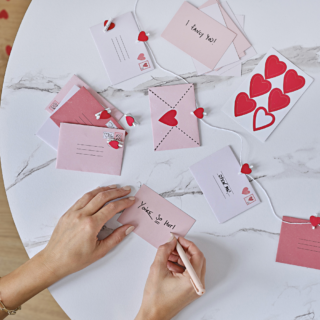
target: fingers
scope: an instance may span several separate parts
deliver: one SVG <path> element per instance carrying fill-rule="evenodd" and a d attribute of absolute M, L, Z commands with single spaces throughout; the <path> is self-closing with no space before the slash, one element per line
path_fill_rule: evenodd
<path fill-rule="evenodd" d="M 170 261 L 167 262 L 167 267 L 171 272 L 176 273 L 183 273 L 185 270 L 186 269 Z"/>
<path fill-rule="evenodd" d="M 113 231 L 113 233 L 108 236 L 108 237 L 101 241 L 97 250 L 99 257 L 99 259 L 103 257 L 110 251 L 120 243 L 134 230 L 134 226 L 126 225 L 124 225 Z"/>
<path fill-rule="evenodd" d="M 203 265 L 200 279 L 204 287 L 205 287 L 205 282 L 206 266 L 206 260 L 204 257 L 204 261 Z"/>
<path fill-rule="evenodd" d="M 127 198 L 112 202 L 108 204 L 101 209 L 95 214 L 92 216 L 93 218 L 96 222 L 99 228 L 103 228 L 101 227 L 116 214 L 132 206 L 135 202 L 135 197 L 131 197 Z"/>
<path fill-rule="evenodd" d="M 106 191 L 113 189 L 116 189 L 117 187 L 116 185 L 113 185 L 105 187 L 100 187 L 94 190 L 87 193 L 78 200 L 73 206 L 75 210 L 79 210 L 85 207 L 98 193 Z"/>
<path fill-rule="evenodd" d="M 178 240 L 174 237 L 173 236 L 172 240 L 165 244 L 159 247 L 154 261 L 153 266 L 155 266 L 160 269 L 167 272 L 167 263 L 170 256 L 175 249 L 177 241 Z"/>
<path fill-rule="evenodd" d="M 127 196 L 131 192 L 131 188 L 127 186 L 128 187 L 121 188 L 111 189 L 103 191 L 100 192 L 95 195 L 82 210 L 85 215 L 92 215 L 96 213 L 99 210 L 108 202 L 116 199 L 119 198 Z"/>

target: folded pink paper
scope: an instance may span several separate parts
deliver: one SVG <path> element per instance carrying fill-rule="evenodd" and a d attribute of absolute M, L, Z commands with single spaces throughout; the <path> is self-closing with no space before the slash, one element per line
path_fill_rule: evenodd
<path fill-rule="evenodd" d="M 61 123 L 59 140 L 58 153 L 56 168 L 60 169 L 116 175 L 120 175 L 121 171 L 123 155 L 123 148 L 113 149 L 108 143 L 108 139 L 113 139 L 120 141 L 124 144 L 125 130 L 104 128 L 73 124 Z"/>
<path fill-rule="evenodd" d="M 55 97 L 48 105 L 45 109 L 50 113 L 53 113 L 54 111 L 60 103 L 69 92 L 74 86 L 83 87 L 85 87 L 94 98 L 102 105 L 104 109 L 109 108 L 111 109 L 111 113 L 114 118 L 119 121 L 122 117 L 123 115 L 124 114 L 117 109 L 109 102 L 100 95 L 90 87 L 83 81 L 76 76 L 74 74 L 71 78 Z"/>
<path fill-rule="evenodd" d="M 186 84 L 182 85 L 157 87 L 153 87 L 149 88 L 149 96 L 151 112 L 151 117 L 153 130 L 154 146 L 154 151 L 172 150 L 175 149 L 200 147 L 200 142 L 198 125 L 198 121 L 195 115 L 191 113 L 196 110 L 194 87 L 192 84 Z"/>
<path fill-rule="evenodd" d="M 180 49 L 212 70 L 213 70 L 233 41 L 236 36 L 236 34 L 227 28 L 193 6 L 189 2 L 184 2 L 163 33 L 162 37 Z"/>
<path fill-rule="evenodd" d="M 283 217 L 283 221 L 294 223 L 307 223 L 305 224 L 294 224 L 282 223 L 276 262 L 310 268 L 316 269 L 320 270 L 320 227 L 317 227 L 314 231 L 308 220 L 299 219 L 285 216 L 287 217 Z"/>
<path fill-rule="evenodd" d="M 193 218 L 188 215 L 163 198 L 145 185 L 143 185 L 135 196 L 136 200 L 135 204 L 130 208 L 125 210 L 117 220 L 122 224 L 128 224 L 136 227 L 135 228 L 134 232 L 152 245 L 157 248 L 167 242 L 170 237 L 170 233 L 173 233 L 178 236 L 185 237 L 195 222 Z"/>

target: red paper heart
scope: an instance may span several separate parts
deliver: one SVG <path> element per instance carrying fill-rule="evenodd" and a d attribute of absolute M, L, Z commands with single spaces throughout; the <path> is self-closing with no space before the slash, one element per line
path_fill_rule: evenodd
<path fill-rule="evenodd" d="M 144 31 L 141 31 L 138 37 L 138 40 L 144 42 L 148 41 L 149 38 L 148 37 Z"/>
<path fill-rule="evenodd" d="M 298 76 L 297 72 L 294 70 L 292 69 L 286 72 L 284 79 L 284 92 L 285 94 L 296 91 L 304 87 L 305 83 L 305 78 L 301 76 Z"/>
<path fill-rule="evenodd" d="M 132 126 L 134 122 L 134 118 L 130 116 L 126 116 L 126 120 L 128 125 L 131 126 Z"/>
<path fill-rule="evenodd" d="M 138 56 L 138 60 L 142 60 L 140 61 L 146 60 L 146 59 L 143 53 L 142 53 Z"/>
<path fill-rule="evenodd" d="M 272 86 L 271 81 L 270 83 L 267 79 L 266 81 L 261 74 L 255 74 L 252 78 L 250 84 L 250 98 L 258 97 L 267 93 L 271 90 Z"/>
<path fill-rule="evenodd" d="M 111 115 L 107 112 L 109 111 L 104 110 L 100 115 L 100 119 L 107 119 L 111 118 Z"/>
<path fill-rule="evenodd" d="M 108 31 L 113 29 L 115 26 L 116 25 L 112 22 L 109 27 L 108 30 Z M 104 23 L 104 26 L 106 26 L 108 22 L 108 21 L 107 19 Z"/>
<path fill-rule="evenodd" d="M 159 121 L 160 122 L 166 125 L 174 127 L 175 126 L 177 126 L 178 122 L 175 118 L 176 114 L 177 116 L 177 111 L 173 110 L 172 110 L 170 111 L 169 111 L 160 118 Z"/>
<path fill-rule="evenodd" d="M 272 90 L 269 96 L 268 107 L 268 111 L 270 112 L 274 112 L 282 109 L 287 107 L 290 104 L 291 100 L 289 96 L 283 94 L 281 90 L 277 88 Z"/>
<path fill-rule="evenodd" d="M 247 163 L 243 165 L 241 169 L 241 173 L 246 174 L 251 174 L 252 172 L 252 171 L 248 164 Z"/>
<path fill-rule="evenodd" d="M 260 107 L 255 111 L 254 115 L 253 124 L 253 129 L 254 131 L 258 131 L 269 127 L 273 125 L 276 119 L 274 115 L 273 114 L 268 112 L 264 107 Z M 264 113 L 265 118 L 266 117 L 271 117 L 269 122 L 265 123 L 264 125 L 258 126 L 257 125 L 257 118 L 258 114 L 262 109 Z"/>
<path fill-rule="evenodd" d="M 320 217 L 311 216 L 310 219 L 310 223 L 311 223 L 313 227 L 318 227 L 316 226 L 320 225 Z"/>
<path fill-rule="evenodd" d="M 7 47 L 6 45 L 6 52 L 8 56 L 10 56 L 12 48 L 12 47 L 8 45 Z"/>
<path fill-rule="evenodd" d="M 257 105 L 255 100 L 249 98 L 247 94 L 243 92 L 240 92 L 236 98 L 235 103 L 235 107 L 234 111 L 235 113 L 235 117 L 243 116 L 244 115 L 250 113 L 255 110 L 255 109 Z"/>
<path fill-rule="evenodd" d="M 2 10 L 0 13 L 0 19 L 8 19 L 9 16 L 7 11 L 6 10 Z"/>
<path fill-rule="evenodd" d="M 112 148 L 117 149 L 119 149 L 119 142 L 114 140 L 115 141 L 110 141 L 109 144 Z"/>
<path fill-rule="evenodd" d="M 194 114 L 197 118 L 202 119 L 204 116 L 204 108 L 197 108 L 194 112 Z"/>
<path fill-rule="evenodd" d="M 268 79 L 274 78 L 283 74 L 287 69 L 287 65 L 283 62 L 279 61 L 279 59 L 277 56 L 273 55 L 272 55 L 268 57 L 268 58 L 265 65 L 265 78 Z"/>
<path fill-rule="evenodd" d="M 245 187 L 242 192 L 242 194 L 246 195 L 250 194 L 250 192 L 248 188 L 246 187 Z M 249 169 L 250 169 L 250 168 L 249 167 Z"/>

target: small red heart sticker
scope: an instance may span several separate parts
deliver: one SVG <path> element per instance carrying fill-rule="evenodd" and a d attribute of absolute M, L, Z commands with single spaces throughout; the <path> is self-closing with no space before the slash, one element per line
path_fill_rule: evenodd
<path fill-rule="evenodd" d="M 110 140 L 109 144 L 112 148 L 117 149 L 119 149 L 119 142 L 115 140 L 111 141 Z"/>
<path fill-rule="evenodd" d="M 140 61 L 146 60 L 146 59 L 143 53 L 142 53 L 138 56 L 138 60 L 142 60 Z"/>
<path fill-rule="evenodd" d="M 202 119 L 204 116 L 204 109 L 202 108 L 198 108 L 193 112 L 196 117 L 200 119 Z"/>
<path fill-rule="evenodd" d="M 131 126 L 133 126 L 134 122 L 135 122 L 133 117 L 129 116 L 126 116 L 126 120 L 128 125 Z"/>
<path fill-rule="evenodd" d="M 320 217 L 311 216 L 310 219 L 310 223 L 311 223 L 313 227 L 318 227 L 316 226 L 320 225 Z"/>
<path fill-rule="evenodd" d="M 246 174 L 251 174 L 252 172 L 252 171 L 248 164 L 247 163 L 243 165 L 241 169 L 241 173 Z"/>
<path fill-rule="evenodd" d="M 108 30 L 108 31 L 113 29 L 115 26 L 116 25 L 112 22 L 109 27 Z M 104 23 L 104 27 L 107 25 L 108 21 L 107 19 Z"/>
<path fill-rule="evenodd" d="M 245 187 L 242 192 L 242 194 L 246 195 L 250 194 L 250 192 L 248 188 L 246 187 Z"/>
<path fill-rule="evenodd" d="M 100 119 L 107 119 L 111 118 L 111 115 L 107 112 L 109 111 L 104 110 L 100 115 Z"/>
<path fill-rule="evenodd" d="M 254 201 L 253 197 L 251 197 L 250 196 L 249 201 L 253 202 L 251 201 Z"/>
<path fill-rule="evenodd" d="M 142 42 L 144 42 L 148 41 L 149 38 L 148 37 L 144 31 L 141 31 L 138 37 L 138 40 Z"/>

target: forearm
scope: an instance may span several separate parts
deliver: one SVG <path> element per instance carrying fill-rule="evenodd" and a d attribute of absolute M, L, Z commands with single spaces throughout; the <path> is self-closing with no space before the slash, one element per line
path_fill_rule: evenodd
<path fill-rule="evenodd" d="M 12 311 L 54 283 L 59 280 L 52 271 L 48 269 L 44 261 L 43 254 L 41 251 L 40 253 L 17 269 L 11 273 L 0 279 L 0 299 L 6 307 L 8 309 Z M 4 319 L 8 314 L 0 310 L 0 320 Z"/>

